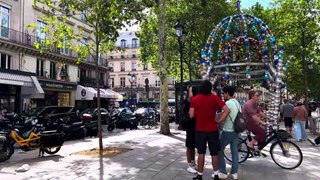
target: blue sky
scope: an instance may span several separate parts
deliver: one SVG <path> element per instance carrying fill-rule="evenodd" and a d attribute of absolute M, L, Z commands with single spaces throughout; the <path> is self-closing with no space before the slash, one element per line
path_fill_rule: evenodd
<path fill-rule="evenodd" d="M 273 1 L 274 0 L 241 0 L 241 7 L 244 8 L 248 8 L 255 4 L 257 3 L 255 2 L 258 2 L 265 7 L 267 7 L 269 3 Z"/>

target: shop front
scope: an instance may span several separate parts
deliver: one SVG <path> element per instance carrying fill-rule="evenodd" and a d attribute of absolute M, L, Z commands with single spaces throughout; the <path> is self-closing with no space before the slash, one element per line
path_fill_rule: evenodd
<path fill-rule="evenodd" d="M 88 87 L 79 85 L 77 86 L 76 97 L 76 103 L 77 107 L 80 111 L 85 109 L 88 108 L 96 108 L 97 106 L 96 100 L 97 96 L 97 89 L 92 87 Z M 110 100 L 121 99 L 122 99 L 122 96 L 119 94 L 109 89 L 105 89 L 101 88 L 100 91 L 101 103 L 101 107 L 106 109 L 108 108 L 110 104 Z"/>
<path fill-rule="evenodd" d="M 45 96 L 44 100 L 40 100 L 36 101 L 36 105 L 37 107 L 46 106 L 75 106 L 75 101 L 76 87 L 77 87 L 76 83 L 65 82 L 61 82 L 52 80 L 43 79 L 39 79 L 39 82 L 44 91 L 45 95 L 43 96 Z"/>
<path fill-rule="evenodd" d="M 13 112 L 20 113 L 27 109 L 29 103 L 30 98 L 39 99 L 44 98 L 44 92 L 39 83 L 34 73 L 30 73 L 21 71 L 4 69 L 0 69 L 0 109 L 7 109 L 8 112 Z"/>

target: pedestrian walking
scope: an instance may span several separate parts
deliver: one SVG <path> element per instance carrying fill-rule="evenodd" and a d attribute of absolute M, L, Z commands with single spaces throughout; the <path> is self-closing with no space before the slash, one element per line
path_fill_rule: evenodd
<path fill-rule="evenodd" d="M 295 125 L 295 138 L 299 141 L 303 141 L 307 140 L 307 135 L 305 129 L 305 124 L 308 118 L 308 113 L 302 102 L 298 102 L 297 105 L 297 107 L 295 107 L 293 113 L 293 117 Z"/>
<path fill-rule="evenodd" d="M 232 165 L 230 173 L 230 176 L 234 179 L 238 179 L 238 158 L 239 160 L 238 153 L 238 148 L 237 146 L 239 134 L 235 132 L 233 127 L 235 119 L 239 111 L 241 111 L 241 106 L 239 102 L 233 97 L 235 92 L 235 87 L 231 86 L 225 86 L 222 91 L 222 94 L 226 103 L 226 104 L 230 110 L 230 112 L 228 116 L 225 121 L 222 132 L 220 136 L 220 143 L 221 151 L 220 149 L 218 156 L 219 172 L 219 178 L 222 179 L 227 179 L 228 175 L 226 169 L 226 163 L 225 161 L 223 152 L 226 146 L 230 144 L 231 153 L 232 157 Z"/>
<path fill-rule="evenodd" d="M 191 173 L 197 173 L 197 166 L 195 162 L 195 127 L 196 125 L 195 118 L 190 118 L 188 114 L 189 114 L 190 104 L 192 97 L 198 94 L 198 88 L 196 87 L 192 87 L 188 88 L 188 93 L 186 101 L 185 100 L 184 112 L 186 115 L 186 121 L 184 127 L 185 125 L 186 135 L 186 139 L 185 143 L 186 149 L 186 153 L 188 165 L 187 171 Z"/>
<path fill-rule="evenodd" d="M 281 109 L 280 109 L 283 116 L 285 126 L 286 130 L 290 135 L 292 131 L 293 121 L 293 114 L 294 106 L 290 103 L 288 99 L 284 99 L 284 103 L 282 107 L 281 105 Z"/>
<path fill-rule="evenodd" d="M 220 149 L 220 145 L 218 127 L 217 123 L 224 121 L 228 115 L 230 111 L 229 109 L 221 99 L 220 97 L 211 93 L 212 88 L 212 84 L 207 79 L 201 83 L 199 94 L 192 98 L 189 112 L 190 118 L 196 118 L 196 146 L 198 154 L 198 165 L 197 176 L 192 179 L 197 180 L 202 180 L 205 158 L 206 149 L 208 144 L 211 157 L 212 164 L 214 172 L 214 179 L 219 180 L 218 159 L 218 153 Z M 215 116 L 218 109 L 222 109 L 223 113 L 216 122 Z"/>

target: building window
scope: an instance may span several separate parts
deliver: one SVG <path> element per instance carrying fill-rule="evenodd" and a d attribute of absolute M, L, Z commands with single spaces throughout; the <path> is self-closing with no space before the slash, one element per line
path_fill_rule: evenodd
<path fill-rule="evenodd" d="M 121 51 L 121 59 L 124 59 L 125 57 L 125 52 Z"/>
<path fill-rule="evenodd" d="M 125 70 L 125 62 L 121 62 L 121 70 L 119 71 L 124 72 Z"/>
<path fill-rule="evenodd" d="M 44 71 L 44 61 L 39 59 L 37 59 L 36 70 L 36 75 L 39 76 L 44 77 L 45 76 Z"/>
<path fill-rule="evenodd" d="M 61 80 L 66 81 L 70 80 L 69 79 L 68 70 L 68 65 L 64 64 L 63 64 L 59 67 L 61 67 L 59 75 L 61 79 Z"/>
<path fill-rule="evenodd" d="M 143 66 L 143 70 L 148 70 L 148 64 L 146 62 Z"/>
<path fill-rule="evenodd" d="M 9 9 L 5 7 L 1 6 L 0 7 L 0 16 L 1 22 L 0 20 L 1 26 L 0 31 L 1 37 L 4 37 L 9 38 L 9 21 L 10 23 Z"/>
<path fill-rule="evenodd" d="M 120 85 L 121 87 L 125 87 L 125 77 L 121 77 L 120 80 Z"/>
<path fill-rule="evenodd" d="M 3 53 L 1 53 L 0 66 L 1 69 L 11 69 L 11 56 Z"/>
<path fill-rule="evenodd" d="M 86 70 L 86 76 L 87 78 L 91 78 L 92 76 L 92 71 L 88 70 Z"/>
<path fill-rule="evenodd" d="M 137 63 L 136 62 L 132 62 L 132 71 L 136 71 L 137 67 Z"/>
<path fill-rule="evenodd" d="M 61 49 L 60 47 L 60 53 L 65 55 L 69 55 L 69 43 L 65 37 L 65 41 L 64 39 Z"/>
<path fill-rule="evenodd" d="M 114 72 L 114 67 L 113 63 L 109 63 L 110 72 Z"/>
<path fill-rule="evenodd" d="M 84 9 L 80 15 L 80 20 L 84 21 L 87 17 L 88 16 L 88 12 L 85 8 L 85 11 Z"/>
<path fill-rule="evenodd" d="M 155 94 L 154 92 L 154 99 L 160 99 L 160 93 L 156 92 Z"/>
<path fill-rule="evenodd" d="M 126 41 L 127 40 L 123 39 L 122 38 L 120 47 L 122 48 L 126 48 Z"/>
<path fill-rule="evenodd" d="M 132 38 L 132 48 L 137 48 L 138 46 L 138 39 L 134 38 L 133 40 Z"/>
<path fill-rule="evenodd" d="M 156 87 L 160 87 L 160 80 L 155 80 L 155 85 Z"/>
<path fill-rule="evenodd" d="M 80 49 L 81 49 L 85 50 L 86 48 L 87 42 L 87 38 L 86 37 L 82 37 L 82 39 L 80 41 Z M 86 57 L 85 56 L 84 61 L 88 61 L 89 59 L 90 58 Z"/>
<path fill-rule="evenodd" d="M 114 78 L 111 78 L 111 87 L 114 88 Z"/>
<path fill-rule="evenodd" d="M 132 51 L 132 58 L 136 58 L 136 51 Z"/>
<path fill-rule="evenodd" d="M 45 34 L 44 29 L 46 25 L 46 23 L 42 21 L 38 20 L 37 22 L 36 37 L 38 43 L 39 43 L 44 40 L 46 39 L 46 32 Z"/>
<path fill-rule="evenodd" d="M 50 71 L 49 78 L 52 79 L 56 79 L 56 63 L 54 62 L 50 62 Z"/>

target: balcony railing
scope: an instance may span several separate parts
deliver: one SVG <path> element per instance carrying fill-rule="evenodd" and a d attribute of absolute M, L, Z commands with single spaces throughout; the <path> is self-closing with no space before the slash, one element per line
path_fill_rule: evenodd
<path fill-rule="evenodd" d="M 140 46 L 140 44 L 139 43 L 135 43 L 133 44 L 124 44 L 118 45 L 115 47 L 122 48 L 139 48 Z"/>
<path fill-rule="evenodd" d="M 46 40 L 32 35 L 12 29 L 1 26 L 1 30 L 0 39 L 12 42 L 18 44 L 33 48 L 36 48 L 35 45 L 36 42 L 40 42 L 44 40 Z M 72 58 L 78 58 L 78 53 L 69 49 L 63 48 L 58 48 L 56 44 L 52 44 L 54 45 L 41 45 L 45 47 L 40 47 L 44 50 L 48 52 L 53 53 L 60 55 L 66 56 Z M 83 60 L 83 62 L 91 63 L 94 63 L 94 57 L 90 56 Z M 100 62 L 101 65 L 105 65 L 106 67 L 106 59 L 102 58 L 101 58 Z"/>
<path fill-rule="evenodd" d="M 80 76 L 80 80 L 79 84 L 81 85 L 88 86 L 95 86 L 97 81 L 95 78 L 81 77 Z M 100 80 L 99 83 L 100 85 L 104 86 L 106 85 L 104 81 L 105 80 Z"/>

